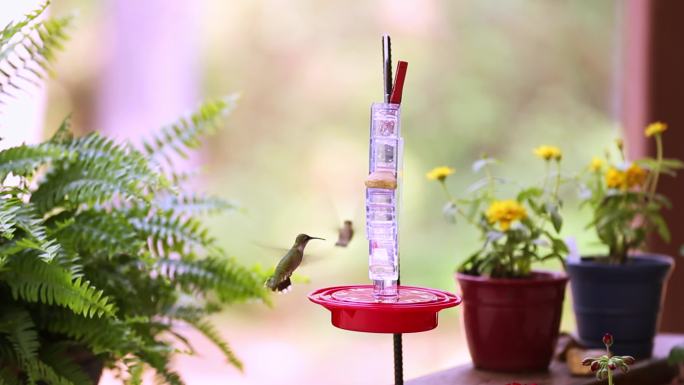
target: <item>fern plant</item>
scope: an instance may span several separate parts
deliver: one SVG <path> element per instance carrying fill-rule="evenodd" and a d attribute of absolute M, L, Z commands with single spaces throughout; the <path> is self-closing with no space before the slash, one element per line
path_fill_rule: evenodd
<path fill-rule="evenodd" d="M 51 63 L 54 59 L 57 51 L 63 49 L 63 43 L 67 38 L 66 30 L 71 20 L 70 16 L 62 17 L 54 17 L 38 20 L 48 6 L 50 1 L 46 1 L 41 7 L 26 15 L 21 21 L 8 23 L 0 32 L 0 102 L 7 97 L 14 97 L 26 84 L 39 85 L 38 81 L 47 74 L 51 73 Z"/>
<path fill-rule="evenodd" d="M 234 107 L 234 98 L 207 102 L 194 113 L 161 130 L 158 135 L 138 149 L 126 143 L 119 143 L 96 133 L 74 138 L 67 118 L 50 140 L 34 145 L 23 145 L 0 151 L 0 385 L 33 384 L 80 385 L 96 382 L 103 365 L 116 371 L 125 384 L 140 384 L 144 369 L 153 368 L 160 383 L 183 384 L 181 377 L 170 367 L 170 358 L 179 353 L 193 353 L 191 342 L 177 326 L 192 326 L 215 344 L 234 367 L 242 368 L 239 360 L 207 317 L 233 303 L 251 300 L 268 301 L 261 274 L 230 259 L 202 223 L 202 216 L 233 208 L 231 204 L 217 198 L 184 193 L 173 170 L 171 153 L 183 155 L 199 146 L 201 137 L 214 131 L 223 116 Z M 40 76 L 31 63 L 45 68 L 62 35 L 54 19 L 34 24 L 44 7 L 17 23 L 8 24 L 0 33 L 0 60 L 8 60 L 15 72 L 0 72 L 5 78 L 0 94 L 22 85 L 13 82 L 14 77 L 24 77 L 24 70 Z M 95 363 L 93 372 L 86 371 L 86 362 Z M 22 50 L 22 60 L 12 59 L 17 50 Z"/>

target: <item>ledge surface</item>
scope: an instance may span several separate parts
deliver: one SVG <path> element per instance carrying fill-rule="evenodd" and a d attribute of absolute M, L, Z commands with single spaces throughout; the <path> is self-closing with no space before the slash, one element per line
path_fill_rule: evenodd
<path fill-rule="evenodd" d="M 501 373 L 482 371 L 474 369 L 471 364 L 466 364 L 411 380 L 407 381 L 405 385 L 504 385 L 508 383 L 517 382 L 523 384 L 552 385 L 600 385 L 608 382 L 598 380 L 594 377 L 579 377 L 570 375 L 565 363 L 554 360 L 547 372 L 518 374 Z M 667 365 L 666 358 L 671 348 L 678 344 L 684 343 L 684 334 L 661 334 L 656 337 L 654 352 L 654 358 L 637 362 L 632 368 L 629 375 L 624 377 L 620 375 L 616 376 L 617 383 L 621 385 L 655 385 L 668 384 L 678 373 L 678 369 Z"/>

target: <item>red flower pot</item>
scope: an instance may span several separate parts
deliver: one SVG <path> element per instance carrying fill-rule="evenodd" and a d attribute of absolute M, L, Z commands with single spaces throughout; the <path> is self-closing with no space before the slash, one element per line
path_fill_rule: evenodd
<path fill-rule="evenodd" d="M 534 272 L 530 279 L 495 279 L 458 273 L 456 277 L 462 291 L 465 329 L 471 357 L 475 367 L 479 369 L 514 372 L 546 370 L 553 354 L 558 335 L 566 283 L 568 279 L 565 274 L 553 272 Z"/>

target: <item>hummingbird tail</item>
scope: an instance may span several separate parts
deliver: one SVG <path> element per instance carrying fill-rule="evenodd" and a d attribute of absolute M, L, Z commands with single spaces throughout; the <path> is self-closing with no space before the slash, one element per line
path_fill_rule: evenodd
<path fill-rule="evenodd" d="M 286 290 L 287 289 L 291 286 L 291 282 L 290 278 L 286 278 L 285 280 L 278 282 L 276 281 L 275 277 L 271 277 L 265 282 L 265 286 L 269 288 L 272 291 L 277 292 L 281 292 Z"/>
<path fill-rule="evenodd" d="M 347 247 L 348 243 L 347 241 L 343 240 L 338 240 L 335 244 L 335 246 L 340 247 Z"/>
<path fill-rule="evenodd" d="M 290 278 L 287 278 L 275 286 L 275 291 L 281 292 L 286 290 L 291 286 L 291 282 Z"/>

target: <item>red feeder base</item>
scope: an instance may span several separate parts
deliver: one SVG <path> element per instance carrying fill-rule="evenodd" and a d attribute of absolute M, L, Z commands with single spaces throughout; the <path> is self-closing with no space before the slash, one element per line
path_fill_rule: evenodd
<path fill-rule="evenodd" d="M 321 305 L 331 311 L 331 323 L 338 328 L 355 331 L 379 333 L 409 333 L 427 331 L 435 328 L 438 323 L 438 312 L 443 309 L 455 306 L 461 303 L 461 298 L 453 294 L 440 290 L 408 286 L 399 286 L 399 296 L 391 301 L 377 301 L 373 295 L 373 285 L 355 285 L 331 287 L 317 290 L 309 295 L 309 299 L 313 302 Z"/>

